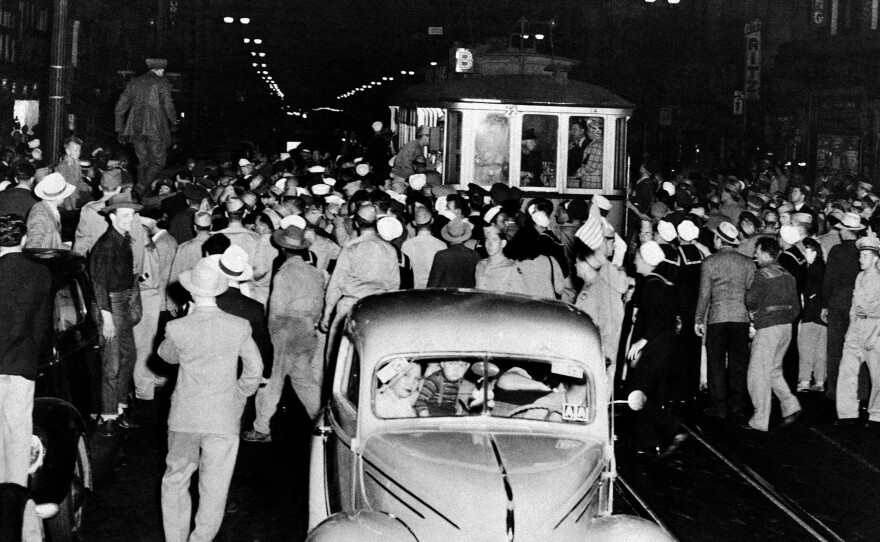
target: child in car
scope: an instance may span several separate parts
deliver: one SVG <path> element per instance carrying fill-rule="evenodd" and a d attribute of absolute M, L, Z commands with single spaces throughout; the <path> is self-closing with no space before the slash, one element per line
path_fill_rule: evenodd
<path fill-rule="evenodd" d="M 461 412 L 460 398 L 465 374 L 470 366 L 469 362 L 458 360 L 454 361 L 444 361 L 440 363 L 440 370 L 430 375 L 425 378 L 418 398 L 415 403 L 415 411 L 419 417 L 456 416 Z M 470 394 L 469 388 L 466 394 Z"/>
<path fill-rule="evenodd" d="M 418 363 L 401 360 L 395 360 L 388 364 L 388 370 L 380 370 L 378 376 L 382 380 L 390 377 L 379 390 L 376 395 L 375 406 L 377 415 L 384 418 L 398 418 L 415 417 L 416 413 L 413 407 L 413 399 L 419 389 L 422 373 L 422 366 Z"/>

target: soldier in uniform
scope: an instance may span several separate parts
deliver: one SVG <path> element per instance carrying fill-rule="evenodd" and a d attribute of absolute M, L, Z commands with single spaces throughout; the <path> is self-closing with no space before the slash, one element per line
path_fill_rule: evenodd
<path fill-rule="evenodd" d="M 858 376 L 861 363 L 867 363 L 871 378 L 871 392 L 868 409 L 870 424 L 880 426 L 880 354 L 878 336 L 880 332 L 880 270 L 876 267 L 880 257 L 880 240 L 871 236 L 857 240 L 856 245 L 859 251 L 859 262 L 861 270 L 856 280 L 849 314 L 850 322 L 846 335 L 837 381 L 836 400 L 838 424 L 843 425 L 854 424 L 858 417 L 859 408 L 857 392 L 858 388 Z"/>

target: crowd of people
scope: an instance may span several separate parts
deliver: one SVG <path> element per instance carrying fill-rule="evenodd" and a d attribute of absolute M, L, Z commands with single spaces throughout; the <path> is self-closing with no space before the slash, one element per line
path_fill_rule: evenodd
<path fill-rule="evenodd" d="M 674 175 L 666 181 L 649 158 L 643 161 L 628 201 L 628 236 L 608 220 L 613 204 L 601 195 L 554 202 L 501 183 L 458 190 L 426 165 L 424 150 L 429 130 L 420 126 L 416 139 L 394 155 L 387 129 L 377 122 L 365 153 L 354 147 L 337 158 L 314 148 L 207 163 L 192 160 L 144 185 L 129 172 L 125 156 L 95 149 L 88 164 L 81 161 L 82 142 L 73 137 L 64 142 L 65 157 L 53 169 L 11 149 L 4 152 L 0 173 L 0 278 L 26 273 L 40 277 L 19 254 L 24 248 L 68 250 L 85 257 L 100 314 L 103 347 L 99 433 L 109 436 L 138 426 L 138 403 L 151 400 L 168 379 L 162 363 L 179 365 L 169 422 L 169 453 L 161 493 L 167 539 L 184 541 L 189 533 L 189 479 L 201 460 L 201 495 L 194 539 L 211 539 L 219 528 L 240 438 L 252 442 L 271 442 L 270 424 L 287 378 L 312 420 L 322 409 L 326 367 L 331 367 L 344 321 L 356 301 L 371 294 L 409 288 L 465 288 L 530 295 L 572 304 L 591 316 L 599 332 L 609 380 L 625 391 L 644 391 L 648 402 L 634 417 L 634 444 L 642 453 L 666 455 L 686 438 L 668 404 L 704 400 L 701 390 L 708 389 L 708 417 L 733 419 L 749 430 L 769 431 L 772 394 L 781 404 L 781 426 L 795 422 L 802 411 L 797 393 L 822 393 L 835 402 L 840 424 L 852 424 L 859 418 L 859 400 L 869 398 L 869 424 L 880 424 L 880 269 L 875 209 L 880 202 L 871 184 L 824 171 L 813 184 L 764 162 L 742 175 Z M 47 288 L 24 288 L 11 277 L 0 284 L 4 318 L 18 309 L 19 345 L 33 345 Z M 0 397 L 33 396 L 34 361 L 23 358 L 9 365 L 10 350 L 0 353 Z M 30 434 L 28 403 L 9 406 L 4 398 L 2 414 L 22 419 L 4 431 Z M 246 398 L 255 394 L 256 417 L 251 430 L 240 432 Z M 795 394 L 782 374 L 786 358 L 798 365 Z M 867 362 L 872 382 L 859 385 L 860 363 Z M 20 307 L 32 307 L 32 322 L 24 322 Z M 2 434 L 7 447 L 19 441 Z"/>

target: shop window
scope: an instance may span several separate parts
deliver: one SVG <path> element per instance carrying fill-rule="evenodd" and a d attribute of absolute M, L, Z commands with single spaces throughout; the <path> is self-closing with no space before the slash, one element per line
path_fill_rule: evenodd
<path fill-rule="evenodd" d="M 524 114 L 522 119 L 521 155 L 520 170 L 520 187 L 542 187 L 556 189 L 556 162 L 557 152 L 558 118 L 554 115 L 540 115 Z"/>
<path fill-rule="evenodd" d="M 447 132 L 447 142 L 445 151 L 446 155 L 446 173 L 444 182 L 447 184 L 458 184 L 461 182 L 462 138 L 462 120 L 463 116 L 461 111 L 448 111 L 446 116 Z"/>
<path fill-rule="evenodd" d="M 571 117 L 569 124 L 569 147 L 567 163 L 567 189 L 602 189 L 604 138 L 604 119 L 600 117 Z"/>
<path fill-rule="evenodd" d="M 509 185 L 510 139 L 510 125 L 509 118 L 503 112 L 481 112 L 477 117 L 475 125 L 473 183 L 486 186 L 500 182 Z"/>

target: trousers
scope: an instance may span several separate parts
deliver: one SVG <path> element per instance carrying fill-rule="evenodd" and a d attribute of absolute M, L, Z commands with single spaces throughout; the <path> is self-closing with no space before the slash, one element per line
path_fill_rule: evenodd
<path fill-rule="evenodd" d="M 228 492 L 236 461 L 239 444 L 239 435 L 204 434 L 168 431 L 168 453 L 166 457 L 166 470 L 161 482 L 161 504 L 166 542 L 207 542 L 213 540 L 220 528 L 224 516 Z M 195 520 L 195 529 L 190 533 L 192 505 L 189 489 L 192 475 L 198 468 L 199 474 L 198 492 L 199 502 Z"/>
<path fill-rule="evenodd" d="M 136 351 L 136 357 L 133 372 L 133 378 L 135 390 L 135 395 L 138 399 L 153 400 L 157 378 L 156 374 L 148 367 L 148 362 L 155 351 L 159 320 L 163 300 L 158 289 L 141 289 L 142 309 L 142 318 L 133 328 L 133 333 Z"/>
<path fill-rule="evenodd" d="M 136 190 L 142 197 L 150 194 L 152 183 L 156 176 L 166 165 L 166 146 L 165 142 L 157 138 L 151 137 L 144 135 L 137 135 L 132 138 L 132 142 L 138 161 Z"/>
<path fill-rule="evenodd" d="M 827 326 L 810 322 L 801 322 L 797 340 L 799 357 L 799 381 L 809 381 L 812 375 L 815 379 L 816 384 L 825 383 L 826 377 L 827 343 Z"/>
<path fill-rule="evenodd" d="M 829 308 L 827 320 L 828 326 L 827 330 L 826 365 L 826 376 L 827 382 L 825 394 L 830 399 L 835 400 L 839 367 L 841 360 L 845 338 L 849 324 L 849 314 L 848 309 L 839 309 Z"/>
<path fill-rule="evenodd" d="M 866 344 L 876 326 L 880 325 L 880 320 L 874 319 L 856 319 L 851 321 L 849 328 L 846 334 L 836 386 L 836 407 L 838 418 L 843 419 L 852 419 L 858 417 L 858 401 L 859 373 L 862 363 L 867 364 L 869 370 L 871 382 L 868 410 L 870 421 L 880 421 L 880 349 L 880 341 L 874 340 L 872 344 Z"/>
<path fill-rule="evenodd" d="M 664 384 L 668 374 L 670 361 L 673 349 L 673 336 L 661 337 L 648 341 L 636 366 L 632 368 L 626 384 L 627 394 L 638 389 L 646 394 L 645 406 L 639 411 L 633 413 L 633 434 L 636 447 L 641 450 L 651 451 L 670 442 L 679 431 L 680 421 L 663 408 L 665 397 Z"/>
<path fill-rule="evenodd" d="M 320 411 L 324 364 L 322 355 L 317 355 L 319 341 L 313 321 L 309 320 L 306 324 L 311 328 L 307 336 L 286 327 L 272 332 L 272 340 L 275 347 L 273 370 L 267 385 L 258 389 L 255 400 L 256 416 L 253 429 L 262 433 L 270 433 L 269 422 L 274 414 L 282 394 L 285 379 L 290 378 L 291 385 L 310 418 L 314 420 Z M 289 340 L 294 336 L 300 340 Z"/>
<path fill-rule="evenodd" d="M 115 329 L 115 334 L 113 338 L 106 342 L 102 355 L 102 370 L 101 401 L 102 415 L 107 418 L 118 416 L 120 405 L 127 404 L 128 395 L 131 390 L 136 353 L 130 307 L 130 291 L 126 291 L 110 293 L 111 312 Z"/>
<path fill-rule="evenodd" d="M 758 329 L 752 342 L 750 358 L 747 375 L 748 391 L 755 409 L 749 425 L 762 431 L 768 431 L 772 400 L 772 395 L 776 395 L 780 402 L 783 418 L 801 410 L 800 403 L 792 393 L 783 375 L 783 360 L 792 338 L 792 324 L 782 324 Z"/>
<path fill-rule="evenodd" d="M 30 462 L 32 422 L 35 382 L 18 375 L 0 375 L 0 425 L 0 483 L 8 482 L 27 487 Z"/>
<path fill-rule="evenodd" d="M 727 417 L 728 405 L 733 412 L 740 413 L 746 410 L 748 402 L 746 394 L 746 378 L 749 356 L 749 324 L 744 322 L 723 322 L 708 325 L 706 333 L 707 363 L 707 378 L 712 409 L 717 416 Z"/>

